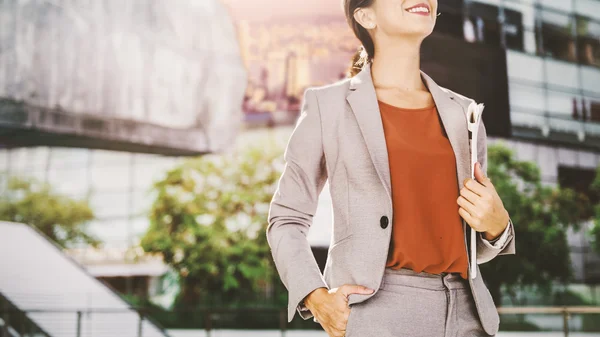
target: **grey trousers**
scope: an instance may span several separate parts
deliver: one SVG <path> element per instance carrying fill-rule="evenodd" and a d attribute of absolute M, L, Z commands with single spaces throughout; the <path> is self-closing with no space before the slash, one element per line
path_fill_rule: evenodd
<path fill-rule="evenodd" d="M 424 272 L 418 273 L 410 269 L 402 269 L 396 270 L 386 267 L 382 285 L 376 294 L 363 302 L 351 304 L 351 309 L 346 328 L 346 337 L 483 337 L 489 337 L 481 325 L 469 285 L 468 280 L 462 279 L 458 273 L 452 273 L 432 274 Z"/>

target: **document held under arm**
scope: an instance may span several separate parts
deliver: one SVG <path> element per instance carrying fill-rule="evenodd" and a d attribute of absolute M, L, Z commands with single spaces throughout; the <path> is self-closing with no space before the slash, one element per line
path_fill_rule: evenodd
<path fill-rule="evenodd" d="M 469 135 L 470 161 L 471 178 L 475 180 L 474 172 L 477 161 L 478 147 L 477 141 L 478 137 L 479 124 L 481 123 L 481 116 L 484 109 L 484 103 L 476 104 L 473 100 L 467 110 L 467 119 Z M 477 244 L 477 232 L 471 229 L 470 243 L 471 255 L 471 277 L 473 280 L 476 276 L 477 258 L 476 250 Z"/>

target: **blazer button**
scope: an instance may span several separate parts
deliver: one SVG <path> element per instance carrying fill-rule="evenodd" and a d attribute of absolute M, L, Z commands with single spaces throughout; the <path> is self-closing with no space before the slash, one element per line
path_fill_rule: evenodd
<path fill-rule="evenodd" d="M 381 228 L 385 229 L 386 228 L 387 228 L 389 224 L 389 220 L 387 216 L 382 216 L 380 219 L 380 224 Z"/>

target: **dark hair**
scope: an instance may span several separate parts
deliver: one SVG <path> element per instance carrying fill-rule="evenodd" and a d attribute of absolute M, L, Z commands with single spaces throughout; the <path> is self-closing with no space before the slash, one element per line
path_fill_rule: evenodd
<path fill-rule="evenodd" d="M 350 76 L 353 76 L 359 72 L 366 63 L 372 62 L 375 52 L 374 43 L 367 30 L 356 21 L 354 17 L 354 12 L 359 8 L 369 7 L 373 4 L 375 0 L 343 0 L 343 7 L 347 22 L 353 31 L 356 37 L 361 41 L 362 45 L 358 51 L 354 55 L 352 59 L 352 64 L 349 70 Z"/>

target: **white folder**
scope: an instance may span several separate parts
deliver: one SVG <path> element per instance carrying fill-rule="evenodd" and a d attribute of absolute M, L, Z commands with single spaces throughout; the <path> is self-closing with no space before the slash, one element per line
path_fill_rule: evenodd
<path fill-rule="evenodd" d="M 481 116 L 484 109 L 484 103 L 476 104 L 473 100 L 467 110 L 467 117 L 468 129 L 471 133 L 471 138 L 469 142 L 470 154 L 470 166 L 471 178 L 475 180 L 474 172 L 477 161 L 478 147 L 477 141 L 478 137 L 479 124 L 481 123 Z M 470 274 L 472 279 L 476 278 L 477 262 L 476 256 L 477 238 L 477 232 L 471 228 L 470 244 L 471 256 L 471 272 Z"/>

